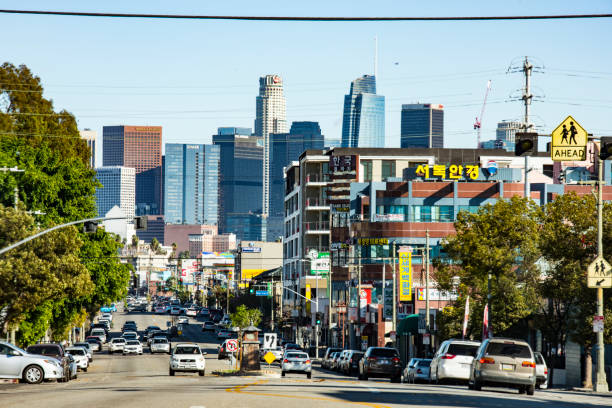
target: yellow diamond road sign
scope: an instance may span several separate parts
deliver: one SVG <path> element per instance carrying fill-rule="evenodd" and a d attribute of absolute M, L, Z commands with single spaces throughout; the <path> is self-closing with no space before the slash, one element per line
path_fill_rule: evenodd
<path fill-rule="evenodd" d="M 552 161 L 579 161 L 586 160 L 586 149 L 588 138 L 587 131 L 574 119 L 569 115 L 552 133 L 551 154 Z"/>
<path fill-rule="evenodd" d="M 588 266 L 587 272 L 587 286 L 590 288 L 608 288 L 612 287 L 612 267 L 603 257 L 599 256 Z"/>
<path fill-rule="evenodd" d="M 276 359 L 276 357 L 272 352 L 268 351 L 264 356 L 264 360 L 269 364 L 273 363 Z"/>

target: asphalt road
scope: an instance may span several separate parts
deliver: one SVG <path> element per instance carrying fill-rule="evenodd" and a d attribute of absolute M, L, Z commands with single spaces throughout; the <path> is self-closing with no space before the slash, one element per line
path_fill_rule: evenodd
<path fill-rule="evenodd" d="M 536 391 L 535 396 L 518 395 L 515 390 L 486 388 L 482 392 L 469 391 L 466 386 L 446 386 L 423 384 L 392 384 L 387 380 L 358 381 L 354 378 L 316 369 L 310 381 L 304 375 L 290 374 L 281 379 L 277 367 L 273 367 L 265 377 L 222 377 L 211 375 L 212 370 L 228 369 L 228 362 L 217 360 L 216 349 L 218 342 L 213 334 L 203 334 L 193 318 L 183 337 L 187 341 L 197 341 L 207 353 L 206 377 L 178 373 L 174 378 L 168 375 L 169 355 L 151 355 L 146 352 L 141 356 L 108 355 L 106 351 L 97 354 L 87 373 L 79 373 L 79 378 L 68 383 L 45 383 L 37 385 L 17 384 L 0 384 L 0 408 L 29 407 L 59 408 L 74 407 L 128 408 L 141 407 L 213 408 L 228 407 L 234 408 L 309 407 L 342 408 L 357 406 L 377 408 L 408 407 L 498 407 L 506 408 L 549 407 L 601 407 L 612 406 L 612 395 L 598 395 L 556 390 Z M 125 320 L 135 320 L 141 330 L 152 323 L 164 328 L 169 317 L 149 314 L 131 314 L 115 313 L 114 329 L 119 330 Z"/>

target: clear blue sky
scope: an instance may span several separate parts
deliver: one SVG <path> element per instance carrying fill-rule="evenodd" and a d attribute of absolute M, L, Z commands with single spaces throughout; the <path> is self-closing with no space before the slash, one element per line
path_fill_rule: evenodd
<path fill-rule="evenodd" d="M 479 114 L 487 80 L 492 79 L 492 90 L 483 123 L 483 140 L 493 139 L 497 121 L 522 118 L 523 106 L 511 98 L 519 95 L 524 78 L 519 74 L 505 74 L 509 65 L 527 55 L 545 70 L 533 76 L 534 94 L 543 97 L 532 104 L 533 122 L 546 134 L 570 113 L 589 131 L 597 135 L 612 135 L 612 49 L 612 19 L 582 20 L 464 22 L 353 22 L 347 23 L 148 20 L 12 15 L 0 15 L 0 61 L 27 65 L 44 80 L 45 96 L 53 99 L 56 109 L 64 108 L 76 114 L 80 127 L 101 131 L 104 124 L 163 125 L 164 142 L 209 143 L 218 126 L 253 126 L 259 75 L 275 73 L 284 77 L 288 121 L 318 120 L 326 137 L 340 138 L 343 96 L 354 78 L 373 72 L 374 36 L 379 40 L 378 91 L 386 97 L 386 146 L 399 146 L 401 103 L 423 102 L 445 104 L 445 146 L 450 147 L 475 147 L 474 117 Z M 436 1 L 266 1 L 179 1 L 108 1 L 104 2 L 0 0 L 0 8 L 112 12 L 243 15 L 338 16 L 458 16 L 601 13 L 612 13 L 612 1 Z"/>

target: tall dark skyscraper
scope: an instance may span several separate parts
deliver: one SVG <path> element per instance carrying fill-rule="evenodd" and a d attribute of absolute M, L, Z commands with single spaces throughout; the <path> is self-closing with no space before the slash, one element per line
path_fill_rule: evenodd
<path fill-rule="evenodd" d="M 161 178 L 162 172 L 161 168 L 162 160 L 162 127 L 158 126 L 103 126 L 103 166 L 120 166 L 136 168 L 136 215 L 160 214 L 162 206 L 162 182 Z"/>
<path fill-rule="evenodd" d="M 324 149 L 324 139 L 318 122 L 313 122 L 304 121 L 300 122 L 293 122 L 289 133 L 274 133 L 270 134 L 271 153 L 270 170 L 270 210 L 267 222 L 267 238 L 270 242 L 283 235 L 284 209 L 284 189 L 283 168 L 293 161 L 298 160 L 299 156 L 306 150 L 313 149 Z"/>
<path fill-rule="evenodd" d="M 343 124 L 342 131 L 342 147 L 384 147 L 385 141 L 385 97 L 376 94 L 376 81 L 374 76 L 369 75 L 365 75 L 352 81 L 349 95 L 345 95 L 344 102 Z"/>
<path fill-rule="evenodd" d="M 435 104 L 403 104 L 401 114 L 401 148 L 444 148 L 444 114 L 443 105 Z"/>
<path fill-rule="evenodd" d="M 213 144 L 219 146 L 220 151 L 219 174 L 219 229 L 221 233 L 235 233 L 238 240 L 261 240 L 265 232 L 266 219 L 262 215 L 262 207 L 263 185 L 262 177 L 263 169 L 263 138 L 251 135 L 251 128 L 221 127 L 213 138 Z"/>
<path fill-rule="evenodd" d="M 218 224 L 218 187 L 220 147 L 216 145 L 190 144 L 166 144 L 165 154 L 164 205 L 165 210 L 164 214 L 166 223 L 185 224 Z"/>

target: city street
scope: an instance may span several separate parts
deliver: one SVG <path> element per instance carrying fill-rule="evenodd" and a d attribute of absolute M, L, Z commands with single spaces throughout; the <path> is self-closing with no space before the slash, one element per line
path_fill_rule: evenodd
<path fill-rule="evenodd" d="M 229 369 L 228 362 L 217 360 L 216 349 L 218 342 L 213 334 L 203 334 L 193 318 L 182 339 L 198 342 L 207 353 L 206 377 L 200 377 L 195 374 L 177 374 L 174 378 L 168 375 L 168 355 L 150 355 L 147 351 L 141 356 L 108 355 L 106 351 L 97 354 L 87 373 L 79 373 L 78 379 L 65 383 L 45 383 L 38 385 L 0 384 L 0 406 L 4 408 L 13 407 L 101 407 L 105 408 L 142 407 L 182 407 L 186 408 L 205 407 L 268 407 L 272 406 L 295 407 L 339 407 L 361 406 L 377 408 L 406 406 L 425 407 L 562 407 L 600 407 L 612 405 L 612 396 L 595 396 L 583 393 L 557 390 L 537 391 L 535 396 L 518 395 L 515 390 L 497 389 L 486 389 L 481 392 L 469 391 L 466 386 L 446 386 L 423 384 L 391 384 L 388 380 L 376 379 L 362 381 L 316 369 L 311 380 L 302 375 L 290 374 L 281 379 L 276 365 L 266 371 L 270 374 L 260 377 L 222 377 L 211 375 L 212 371 Z M 164 327 L 169 316 L 136 313 L 132 314 L 115 313 L 114 331 L 119 330 L 125 320 L 135 320 L 140 330 L 153 324 Z"/>

